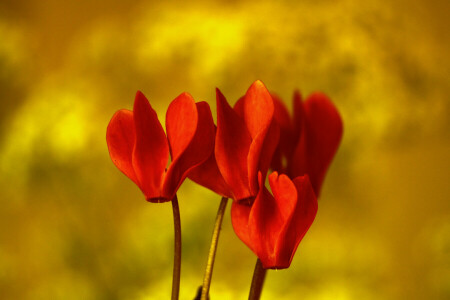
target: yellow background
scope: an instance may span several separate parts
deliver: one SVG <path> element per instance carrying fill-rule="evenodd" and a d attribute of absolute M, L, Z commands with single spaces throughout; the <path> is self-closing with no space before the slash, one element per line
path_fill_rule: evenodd
<path fill-rule="evenodd" d="M 219 87 L 231 103 L 235 102 L 256 79 L 260 79 L 290 107 L 293 90 L 298 87 L 305 96 L 316 90 L 328 93 L 344 118 L 344 138 L 324 183 L 316 221 L 302 242 L 289 269 L 269 272 L 262 299 L 450 299 L 450 224 L 449 37 L 449 1 L 420 1 L 262 1 L 184 2 L 9 0 L 0 2 L 0 298 L 8 299 L 168 299 L 170 294 L 173 242 L 171 204 L 148 204 L 138 188 L 115 168 L 108 155 L 105 139 L 106 126 L 114 112 L 121 108 L 131 109 L 136 91 L 142 90 L 158 113 L 162 122 L 169 102 L 183 91 L 190 92 L 196 100 L 207 100 L 215 113 L 215 87 Z M 186 180 L 179 192 L 183 235 L 181 299 L 192 299 L 202 280 L 211 232 L 220 197 Z M 247 298 L 255 257 L 234 234 L 227 210 L 211 288 L 211 300 Z"/>

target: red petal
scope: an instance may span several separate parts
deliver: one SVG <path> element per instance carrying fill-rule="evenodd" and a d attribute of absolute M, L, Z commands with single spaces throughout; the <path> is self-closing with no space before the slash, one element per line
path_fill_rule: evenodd
<path fill-rule="evenodd" d="M 233 200 L 231 208 L 231 217 L 233 228 L 236 234 L 241 240 L 245 244 L 253 251 L 253 244 L 250 238 L 249 232 L 248 221 L 251 209 L 250 205 L 243 204 Z"/>
<path fill-rule="evenodd" d="M 274 172 L 269 175 L 269 183 L 275 200 L 277 204 L 277 210 L 281 213 L 282 218 L 285 222 L 291 219 L 295 209 L 297 202 L 297 192 L 294 183 L 290 180 L 288 176 L 284 174 L 279 174 L 276 172 Z"/>
<path fill-rule="evenodd" d="M 250 87 L 247 91 L 244 97 L 243 102 L 244 120 L 250 134 L 253 140 L 258 134 L 267 129 L 271 123 L 273 118 L 274 110 L 274 106 L 272 98 L 270 94 L 264 85 L 261 81 L 257 80 Z"/>
<path fill-rule="evenodd" d="M 250 189 L 252 194 L 256 194 L 258 187 L 257 174 L 260 170 L 264 178 L 265 178 L 279 139 L 279 127 L 273 122 L 274 110 L 274 105 L 272 97 L 262 82 L 258 80 L 251 85 L 243 99 L 239 101 L 236 106 L 236 111 L 243 111 L 245 123 L 252 138 L 252 143 L 249 150 L 248 159 L 248 176 Z"/>
<path fill-rule="evenodd" d="M 188 178 L 197 183 L 207 188 L 224 197 L 232 198 L 230 189 L 223 178 L 218 168 L 214 152 L 212 152 L 209 158 L 205 162 L 191 170 L 188 175 Z"/>
<path fill-rule="evenodd" d="M 289 186 L 289 191 L 278 182 L 271 181 L 269 176 L 269 181 L 276 200 L 281 205 L 285 205 L 287 203 L 296 204 L 288 208 L 291 215 L 283 230 L 280 234 L 280 237 L 277 242 L 275 250 L 279 257 L 278 268 L 282 267 L 285 268 L 289 267 L 292 261 L 294 255 L 299 244 L 315 219 L 318 207 L 317 200 L 307 175 L 295 178 L 292 182 L 288 179 L 289 183 L 293 186 Z M 293 198 L 295 193 L 296 202 L 290 202 L 289 198 Z M 291 189 L 295 186 L 294 190 Z"/>
<path fill-rule="evenodd" d="M 198 118 L 198 114 L 195 102 L 191 95 L 187 93 L 182 93 L 172 101 L 168 108 L 166 115 L 166 122 L 167 136 L 169 141 L 172 159 L 173 160 L 185 151 L 188 146 L 191 142 L 197 129 Z"/>
<path fill-rule="evenodd" d="M 241 200 L 252 196 L 249 190 L 247 162 L 247 158 L 251 141 L 251 137 L 243 121 L 229 105 L 221 93 L 217 88 L 216 92 L 217 100 L 217 128 L 215 150 L 215 154 L 218 167 L 225 181 L 230 188 L 235 200 Z"/>
<path fill-rule="evenodd" d="M 262 177 L 259 173 L 259 182 L 261 186 L 260 192 L 257 197 L 252 207 L 249 219 L 250 236 L 254 246 L 254 250 L 260 259 L 264 268 L 285 268 L 289 266 L 288 262 L 290 257 L 283 257 L 279 250 L 279 240 L 286 228 L 290 224 L 297 200 L 297 193 L 294 185 L 285 174 L 280 176 L 275 172 L 269 176 L 269 181 L 276 197 L 275 199 L 263 185 Z"/>
<path fill-rule="evenodd" d="M 294 153 L 294 158 L 292 164 L 292 175 L 297 176 L 307 174 L 309 175 L 313 188 L 317 196 L 320 194 L 321 186 L 327 170 L 338 148 L 342 135 L 342 120 L 337 110 L 327 96 L 321 93 L 315 93 L 309 97 L 303 106 L 304 108 L 305 120 L 300 140 Z"/>
<path fill-rule="evenodd" d="M 132 153 L 135 142 L 135 132 L 133 120 L 133 112 L 124 109 L 116 112 L 112 118 L 107 128 L 106 138 L 110 156 L 117 168 L 139 186 L 139 183 L 132 165 Z"/>
<path fill-rule="evenodd" d="M 307 175 L 302 177 L 296 177 L 293 182 L 285 175 L 274 172 L 269 177 L 269 182 L 274 195 L 273 197 L 263 184 L 263 178 L 259 172 L 258 181 L 261 187 L 252 207 L 234 201 L 231 212 L 233 228 L 238 236 L 260 259 L 265 269 L 270 268 L 281 269 L 289 267 L 297 247 L 314 220 L 317 210 L 317 201 Z"/>
<path fill-rule="evenodd" d="M 243 120 L 245 119 L 245 108 L 244 110 L 245 104 L 245 95 L 238 99 L 238 100 L 235 104 L 233 108 L 233 110 L 237 113 L 239 117 Z"/>
<path fill-rule="evenodd" d="M 171 199 L 161 199 L 161 194 L 160 187 L 163 180 L 164 173 L 168 160 L 169 154 L 169 150 L 165 133 L 157 117 L 156 113 L 152 108 L 149 102 L 141 92 L 137 92 L 133 110 L 136 135 L 136 143 L 133 152 L 132 163 L 142 190 L 146 196 L 148 201 L 166 201 Z"/>
<path fill-rule="evenodd" d="M 167 112 L 166 125 L 172 152 L 172 162 L 167 172 L 163 189 L 163 195 L 170 198 L 174 196 L 177 190 L 186 177 L 189 171 L 207 160 L 210 156 L 214 148 L 215 129 L 209 105 L 205 102 L 195 103 L 193 98 L 188 93 L 183 93 L 172 102 Z"/>
<path fill-rule="evenodd" d="M 251 190 L 253 194 L 256 194 L 259 188 L 257 181 L 257 173 L 261 171 L 263 178 L 265 178 L 271 162 L 279 140 L 279 127 L 276 122 L 272 122 L 267 130 L 264 131 L 257 135 L 251 144 L 248 156 L 248 174 L 250 190 Z"/>

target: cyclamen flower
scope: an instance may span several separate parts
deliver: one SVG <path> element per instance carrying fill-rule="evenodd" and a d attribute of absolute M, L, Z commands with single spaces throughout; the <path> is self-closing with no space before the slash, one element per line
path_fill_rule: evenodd
<path fill-rule="evenodd" d="M 307 174 L 291 180 L 287 175 L 279 175 L 275 172 L 269 176 L 269 182 L 272 189 L 273 196 L 264 185 L 266 175 L 279 139 L 279 129 L 280 123 L 276 121 L 276 107 L 270 94 L 261 81 L 255 81 L 244 96 L 238 101 L 233 110 L 218 89 L 217 91 L 217 126 L 215 150 L 215 156 L 192 171 L 189 177 L 198 183 L 207 187 L 224 196 L 231 195 L 234 200 L 231 213 L 233 228 L 238 236 L 260 259 L 264 268 L 276 268 L 280 269 L 289 267 L 298 245 L 314 220 L 317 210 L 317 200 Z"/>
<path fill-rule="evenodd" d="M 233 228 L 238 236 L 260 259 L 264 268 L 281 269 L 289 267 L 298 246 L 314 220 L 318 209 L 317 199 L 313 191 L 307 175 L 297 177 L 292 181 L 285 175 L 274 172 L 268 177 L 273 196 L 264 185 L 264 179 L 259 172 L 259 192 L 252 205 L 245 205 L 233 203 L 231 211 Z"/>
<path fill-rule="evenodd" d="M 265 178 L 274 152 L 278 142 L 279 134 L 278 125 L 273 121 L 274 107 L 271 95 L 261 81 L 256 81 L 250 87 L 245 95 L 236 104 L 233 110 L 219 89 L 216 90 L 217 112 L 217 129 L 216 133 L 214 157 L 210 157 L 208 161 L 192 171 L 188 176 L 194 181 L 224 196 L 231 197 L 237 202 L 245 201 L 252 202 L 259 191 L 257 175 L 260 171 Z"/>
<path fill-rule="evenodd" d="M 117 167 L 139 187 L 149 202 L 164 202 L 172 200 L 176 192 L 190 170 L 205 161 L 211 155 L 214 145 L 214 126 L 209 105 L 205 102 L 195 102 L 191 95 L 183 93 L 171 102 L 166 114 L 166 121 L 167 137 L 158 119 L 157 115 L 144 95 L 138 91 L 135 98 L 133 111 L 123 109 L 116 112 L 108 125 L 106 138 L 111 159 Z M 167 168 L 170 151 L 172 160 Z"/>
<path fill-rule="evenodd" d="M 331 101 L 325 94 L 318 92 L 312 94 L 303 103 L 300 93 L 296 91 L 293 98 L 293 105 L 294 109 L 293 118 L 291 119 L 285 106 L 276 96 L 272 95 L 274 100 L 275 110 L 275 119 L 280 127 L 280 141 L 274 155 L 271 166 L 275 170 L 286 174 L 292 178 L 306 174 L 309 175 L 315 194 L 319 196 L 322 184 L 327 170 L 339 146 L 343 130 L 342 120 L 337 110 Z M 284 158 L 285 164 L 282 163 Z"/>

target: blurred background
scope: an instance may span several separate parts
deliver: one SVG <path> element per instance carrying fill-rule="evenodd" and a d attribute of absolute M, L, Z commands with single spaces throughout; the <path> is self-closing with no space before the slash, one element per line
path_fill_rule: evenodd
<path fill-rule="evenodd" d="M 365 1 L 235 1 L 186 3 L 182 2 L 110 1 L 2 0 L 0 6 L 0 298 L 8 299 L 168 299 L 170 294 L 173 247 L 173 230 L 171 204 L 147 204 L 139 189 L 114 166 L 109 157 L 105 139 L 106 127 L 115 110 L 132 107 L 135 92 L 142 89 L 163 122 L 168 103 L 182 92 L 189 91 L 197 101 L 208 100 L 215 115 L 215 87 L 219 87 L 231 103 L 235 102 L 256 79 L 260 79 L 291 108 L 292 94 L 297 87 L 305 96 L 317 90 L 327 93 L 341 112 L 344 122 L 344 138 L 324 183 L 316 220 L 301 244 L 289 269 L 269 272 L 262 299 L 450 299 L 450 293 L 450 123 L 449 2 L 436 0 Z M 192 299 L 202 280 L 213 224 L 220 199 L 217 195 L 186 180 L 179 192 L 183 237 L 181 299 Z M 254 254 L 234 235 L 227 208 L 211 289 L 211 299 L 246 299 L 255 261 Z"/>

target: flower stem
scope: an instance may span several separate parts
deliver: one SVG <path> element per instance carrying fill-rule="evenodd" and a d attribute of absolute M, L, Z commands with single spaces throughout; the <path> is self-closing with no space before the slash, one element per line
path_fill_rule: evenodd
<path fill-rule="evenodd" d="M 259 258 L 257 260 L 254 271 L 251 287 L 249 296 L 249 300 L 256 300 L 260 299 L 261 294 L 267 270 L 263 268 L 262 264 Z"/>
<path fill-rule="evenodd" d="M 201 295 L 201 300 L 205 300 L 209 299 L 208 294 L 209 296 L 209 291 L 211 282 L 212 274 L 218 242 L 221 226 L 228 199 L 226 197 L 222 197 L 217 214 L 213 232 L 211 244 L 206 268 L 203 283 Z"/>
<path fill-rule="evenodd" d="M 177 196 L 176 194 L 172 201 L 173 214 L 174 222 L 174 261 L 173 270 L 172 293 L 172 300 L 178 300 L 179 296 L 180 281 L 181 267 L 181 231 L 180 214 Z"/>

